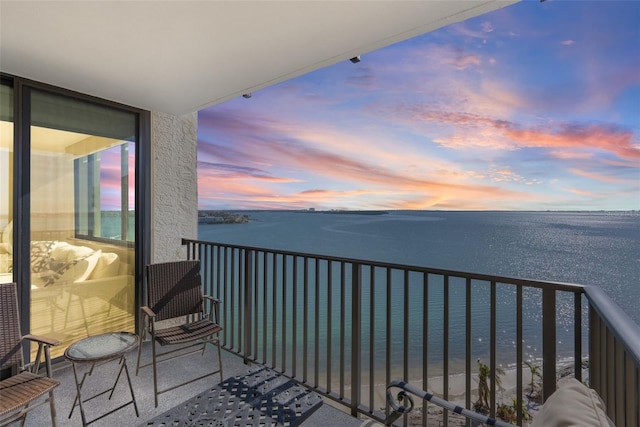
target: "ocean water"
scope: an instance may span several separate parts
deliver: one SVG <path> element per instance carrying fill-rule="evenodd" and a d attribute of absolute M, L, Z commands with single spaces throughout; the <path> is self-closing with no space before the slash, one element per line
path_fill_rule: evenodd
<path fill-rule="evenodd" d="M 475 273 L 599 286 L 636 322 L 640 325 L 640 215 L 596 213 L 514 212 L 460 212 L 392 211 L 384 215 L 333 214 L 285 211 L 241 211 L 252 219 L 248 224 L 199 225 L 199 239 L 215 242 L 394 263 Z M 507 365 L 514 359 L 515 296 L 498 288 L 500 309 L 497 327 L 499 360 L 502 354 Z M 541 330 L 539 315 L 528 316 L 527 312 L 539 313 L 539 292 L 524 293 L 525 307 L 525 358 L 529 360 L 539 359 L 541 352 Z M 571 356 L 573 339 L 572 311 L 573 301 L 568 296 L 558 303 L 558 353 L 561 358 Z M 440 335 L 442 305 L 437 296 L 443 287 L 435 283 L 429 297 L 436 295 L 433 305 L 429 307 L 430 325 L 434 332 L 430 339 L 430 351 L 437 356 L 443 344 Z M 473 357 L 487 357 L 488 350 L 487 310 L 473 308 L 479 327 L 472 327 L 473 341 Z M 464 342 L 464 310 L 454 313 L 450 319 L 450 342 Z M 422 329 L 413 326 L 409 332 L 409 340 L 416 345 L 410 348 L 409 362 L 420 364 L 421 356 Z M 488 287 L 473 285 L 473 299 L 479 301 L 488 298 Z M 450 291 L 451 304 L 464 300 L 464 291 L 453 286 Z M 451 358 L 463 361 L 465 352 L 461 346 L 450 345 Z M 421 316 L 421 293 L 411 300 L 411 310 Z M 383 352 L 384 345 L 382 341 L 376 348 Z M 402 307 L 395 307 L 400 315 Z M 562 315 L 566 306 L 567 316 Z"/>

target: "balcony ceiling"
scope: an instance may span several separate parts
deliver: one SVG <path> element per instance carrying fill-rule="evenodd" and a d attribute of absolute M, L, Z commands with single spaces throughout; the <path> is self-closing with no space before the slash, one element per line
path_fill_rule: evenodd
<path fill-rule="evenodd" d="M 513 0 L 447 1 L 154 1 L 0 1 L 0 69 L 5 72 L 149 110 L 181 115 L 260 89 L 436 29 L 511 4 Z"/>

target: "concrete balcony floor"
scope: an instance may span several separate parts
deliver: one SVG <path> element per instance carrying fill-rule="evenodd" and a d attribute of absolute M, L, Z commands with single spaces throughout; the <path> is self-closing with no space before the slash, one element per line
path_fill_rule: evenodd
<path fill-rule="evenodd" d="M 135 375 L 137 355 L 136 350 L 126 354 L 128 366 L 140 416 L 136 417 L 133 405 L 129 405 L 89 425 L 98 427 L 127 426 L 137 426 L 146 422 L 219 383 L 221 377 L 217 374 L 160 395 L 158 407 L 154 407 L 152 367 L 141 369 L 139 376 Z M 159 386 L 163 388 L 199 375 L 208 366 L 216 367 L 218 362 L 215 347 L 208 347 L 203 357 L 196 354 L 159 364 Z M 58 426 L 82 426 L 79 408 L 75 409 L 70 419 L 68 417 L 76 395 L 76 391 L 73 370 L 70 364 L 66 362 L 54 363 L 54 378 L 62 383 L 55 391 L 55 400 L 57 413 L 56 422 Z M 360 426 L 363 422 L 330 405 L 329 399 L 324 399 L 324 403 L 301 424 L 306 427 L 345 426 Z M 84 403 L 86 418 L 90 421 L 130 400 L 130 396 L 124 371 L 112 398 L 108 400 L 108 393 Z M 88 376 L 82 389 L 83 397 L 89 397 L 111 387 L 117 375 L 119 367 L 117 361 L 111 361 L 103 365 L 96 366 L 92 375 Z M 244 364 L 238 356 L 222 350 L 224 378 L 246 375 L 250 367 Z M 48 404 L 35 409 L 27 415 L 26 426 L 51 426 Z M 150 360 L 151 346 L 146 341 L 143 345 L 143 361 Z M 79 364 L 78 369 L 79 375 L 91 368 L 89 364 Z"/>

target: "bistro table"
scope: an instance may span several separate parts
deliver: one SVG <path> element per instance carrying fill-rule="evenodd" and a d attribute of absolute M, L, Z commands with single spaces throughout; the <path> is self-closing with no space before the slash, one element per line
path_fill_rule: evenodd
<path fill-rule="evenodd" d="M 137 417 L 139 417 L 137 405 L 126 362 L 125 354 L 139 346 L 139 337 L 135 334 L 128 332 L 112 332 L 88 337 L 75 342 L 66 349 L 64 355 L 66 359 L 72 362 L 73 371 L 76 384 L 77 394 L 68 418 L 72 416 L 75 407 L 79 405 L 83 427 L 105 417 L 133 403 Z M 110 392 L 109 399 L 112 397 L 123 370 L 125 371 L 131 395 L 131 400 L 88 422 L 83 407 L 83 403 Z M 117 359 L 121 365 L 113 387 L 89 397 L 82 398 L 81 390 L 87 377 L 91 375 L 95 367 Z M 76 364 L 91 363 L 91 368 L 83 374 L 79 380 Z"/>

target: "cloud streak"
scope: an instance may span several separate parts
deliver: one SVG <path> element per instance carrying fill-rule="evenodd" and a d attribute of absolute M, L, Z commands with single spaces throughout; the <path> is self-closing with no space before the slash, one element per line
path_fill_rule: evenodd
<path fill-rule="evenodd" d="M 639 209 L 640 197 L 629 197 L 639 190 L 640 154 L 637 96 L 640 92 L 639 59 L 628 56 L 640 35 L 632 17 L 640 15 L 640 6 L 622 2 L 608 5 L 604 15 L 601 3 L 580 4 L 580 13 L 576 13 L 577 3 L 552 2 L 541 7 L 524 2 L 363 56 L 359 64 L 339 64 L 255 93 L 251 100 L 234 100 L 199 112 L 198 176 L 201 206 L 259 208 L 446 209 L 545 209 L 556 208 Z M 606 37 L 594 36 L 591 21 L 597 16 Z"/>

